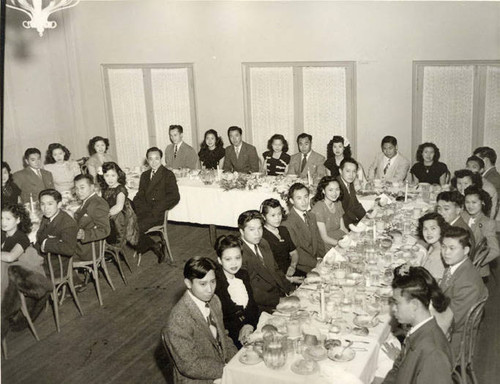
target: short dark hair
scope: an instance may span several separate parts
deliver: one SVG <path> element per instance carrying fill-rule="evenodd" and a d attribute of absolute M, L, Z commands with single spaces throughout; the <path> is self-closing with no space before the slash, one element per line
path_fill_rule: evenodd
<path fill-rule="evenodd" d="M 426 142 L 421 144 L 420 144 L 416 152 L 416 161 L 421 163 L 424 161 L 423 156 L 423 151 L 424 149 L 429 147 L 434 149 L 434 155 L 433 162 L 438 162 L 440 158 L 440 151 L 439 149 L 434 143 L 430 142 Z"/>
<path fill-rule="evenodd" d="M 331 182 L 335 182 L 339 185 L 340 191 L 339 197 L 338 197 L 337 201 L 342 201 L 343 197 L 343 193 L 341 188 L 340 187 L 340 182 L 333 176 L 324 176 L 319 182 L 317 188 L 315 196 L 312 198 L 311 205 L 313 205 L 318 202 L 324 200 L 325 197 L 324 190 Z"/>
<path fill-rule="evenodd" d="M 437 197 L 436 202 L 441 201 L 451 202 L 454 203 L 461 208 L 463 208 L 464 204 L 464 198 L 458 191 L 454 190 L 452 191 L 444 191 L 439 193 Z"/>
<path fill-rule="evenodd" d="M 288 200 L 293 199 L 294 193 L 299 190 L 305 189 L 309 191 L 308 187 L 301 183 L 294 183 L 290 188 L 288 192 Z"/>
<path fill-rule="evenodd" d="M 268 141 L 267 145 L 267 149 L 270 151 L 272 151 L 272 144 L 274 140 L 281 140 L 283 144 L 283 148 L 282 151 L 286 153 L 289 149 L 288 143 L 284 136 L 281 134 L 274 134 Z"/>
<path fill-rule="evenodd" d="M 261 213 L 264 218 L 271 208 L 276 208 L 281 207 L 282 217 L 284 220 L 286 217 L 286 212 L 282 205 L 280 204 L 279 200 L 273 198 L 269 198 L 269 199 L 264 200 L 261 205 L 260 210 Z"/>
<path fill-rule="evenodd" d="M 76 176 L 75 175 L 74 182 L 75 183 L 82 180 L 87 180 L 90 186 L 91 185 L 95 185 L 95 181 L 93 176 L 89 174 L 80 174 Z"/>
<path fill-rule="evenodd" d="M 183 127 L 180 125 L 170 125 L 169 128 L 169 132 L 175 129 L 176 129 L 180 132 L 179 133 L 183 134 Z"/>
<path fill-rule="evenodd" d="M 471 170 L 467 169 L 462 169 L 454 172 L 454 176 L 451 180 L 451 184 L 456 190 L 457 186 L 457 180 L 462 178 L 469 177 L 471 180 L 472 184 L 479 187 L 480 188 L 482 188 L 483 184 L 482 178 L 480 174 L 472 172 Z"/>
<path fill-rule="evenodd" d="M 467 187 L 464 192 L 464 198 L 465 198 L 470 195 L 477 195 L 479 199 L 480 199 L 482 203 L 481 208 L 483 213 L 488 217 L 490 213 L 492 208 L 492 200 L 490 195 L 485 191 L 479 187 L 477 186 L 472 185 L 468 187 Z"/>
<path fill-rule="evenodd" d="M 479 147 L 474 150 L 473 154 L 476 155 L 480 156 L 482 158 L 488 158 L 493 165 L 496 163 L 497 157 L 495 150 L 489 147 Z"/>
<path fill-rule="evenodd" d="M 344 156 L 344 158 L 341 162 L 339 166 L 340 169 L 343 169 L 345 165 L 345 164 L 350 163 L 355 165 L 357 170 L 358 168 L 359 170 L 359 165 L 357 161 L 353 158 L 345 158 Z"/>
<path fill-rule="evenodd" d="M 223 252 L 227 249 L 235 248 L 239 248 L 241 252 L 243 243 L 240 237 L 232 234 L 228 234 L 230 235 L 222 235 L 217 238 L 215 242 L 214 248 L 218 257 L 222 257 Z"/>
<path fill-rule="evenodd" d="M 394 277 L 391 285 L 393 289 L 401 288 L 401 295 L 405 296 L 408 299 L 416 299 L 422 303 L 425 308 L 428 308 L 430 303 L 432 302 L 434 308 L 440 313 L 444 311 L 448 307 L 450 300 L 443 292 L 434 278 L 424 267 L 414 267 L 403 264 L 394 269 Z"/>
<path fill-rule="evenodd" d="M 108 149 L 110 144 L 108 138 L 106 138 L 99 136 L 95 136 L 89 140 L 88 147 L 88 151 L 90 155 L 92 155 L 96 153 L 95 146 L 96 143 L 100 141 L 102 141 L 104 142 L 106 147 L 106 152 Z"/>
<path fill-rule="evenodd" d="M 67 147 L 59 143 L 53 143 L 49 145 L 46 153 L 45 164 L 51 164 L 55 163 L 55 159 L 53 158 L 53 154 L 52 154 L 55 149 L 61 149 L 64 153 L 64 159 L 65 161 L 69 160 L 71 154 Z"/>
<path fill-rule="evenodd" d="M 470 162 L 475 162 L 479 164 L 480 169 L 484 169 L 485 168 L 485 164 L 483 159 L 476 155 L 473 155 L 466 159 L 466 164 Z"/>
<path fill-rule="evenodd" d="M 462 246 L 465 247 L 471 247 L 470 236 L 469 231 L 461 227 L 453 226 L 447 226 L 449 227 L 445 228 L 444 232 L 441 236 L 441 243 L 443 242 L 444 238 L 450 238 L 457 239 Z"/>
<path fill-rule="evenodd" d="M 183 274 L 185 279 L 192 281 L 195 279 L 203 279 L 206 275 L 206 274 L 212 270 L 216 271 L 216 263 L 212 259 L 205 257 L 198 256 L 191 258 L 185 263 L 184 268 Z"/>
<path fill-rule="evenodd" d="M 37 154 L 41 156 L 41 153 L 39 149 L 37 148 L 27 148 L 24 154 L 24 159 L 27 160 L 28 160 L 29 156 L 33 154 Z"/>
<path fill-rule="evenodd" d="M 305 138 L 309 139 L 309 140 L 312 144 L 312 135 L 306 133 L 302 133 L 297 136 L 297 140 L 296 141 L 298 145 L 300 140 Z"/>
<path fill-rule="evenodd" d="M 230 132 L 234 131 L 238 131 L 241 136 L 242 134 L 242 129 L 240 127 L 236 126 L 231 126 L 229 127 L 227 133 L 229 138 Z"/>
<path fill-rule="evenodd" d="M 418 235 L 422 240 L 424 239 L 423 232 L 423 226 L 426 221 L 435 220 L 440 228 L 441 232 L 441 236 L 443 233 L 445 228 L 449 225 L 445 220 L 442 215 L 436 212 L 429 212 L 419 218 L 418 221 L 418 227 L 417 231 Z"/>
<path fill-rule="evenodd" d="M 11 213 L 16 219 L 19 218 L 20 222 L 17 228 L 22 232 L 28 235 L 32 229 L 32 224 L 29 213 L 25 207 L 21 204 L 13 204 L 2 207 L 2 211 L 6 211 Z"/>
<path fill-rule="evenodd" d="M 238 225 L 239 229 L 244 230 L 249 221 L 256 219 L 260 220 L 261 224 L 264 225 L 264 221 L 265 221 L 262 215 L 259 211 L 255 210 L 247 210 L 239 215 L 238 220 Z"/>
<path fill-rule="evenodd" d="M 382 146 L 386 143 L 389 143 L 395 146 L 398 146 L 397 139 L 393 136 L 388 135 L 383 138 L 381 142 L 381 146 Z"/>
<path fill-rule="evenodd" d="M 146 158 L 148 158 L 150 152 L 159 152 L 160 156 L 161 159 L 163 157 L 163 153 L 162 150 L 157 147 L 151 147 L 147 150 L 146 154 Z"/>
<path fill-rule="evenodd" d="M 40 192 L 38 198 L 39 202 L 43 196 L 50 196 L 58 203 L 62 201 L 62 196 L 60 192 L 54 189 L 45 189 Z"/>

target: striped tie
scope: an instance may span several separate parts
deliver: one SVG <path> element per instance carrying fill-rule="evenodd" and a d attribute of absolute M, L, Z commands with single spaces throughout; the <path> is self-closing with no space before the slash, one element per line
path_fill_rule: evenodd
<path fill-rule="evenodd" d="M 383 170 L 384 175 L 386 175 L 387 172 L 389 167 L 390 167 L 391 159 L 389 159 L 386 165 Z"/>

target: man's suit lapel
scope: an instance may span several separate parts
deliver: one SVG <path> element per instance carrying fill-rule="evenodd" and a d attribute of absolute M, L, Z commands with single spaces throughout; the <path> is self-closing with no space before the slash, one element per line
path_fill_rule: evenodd
<path fill-rule="evenodd" d="M 253 268 L 257 270 L 260 277 L 267 282 L 273 286 L 276 282 L 276 281 L 271 273 L 267 268 L 261 261 L 258 256 L 256 256 L 253 250 L 244 242 L 243 243 L 244 253 L 248 254 L 249 262 L 253 264 Z M 265 264 L 265 258 L 264 261 Z M 262 253 L 262 248 L 261 251 Z"/>
<path fill-rule="evenodd" d="M 164 167 L 160 166 L 156 172 L 152 179 L 151 178 L 151 170 L 150 170 L 146 181 L 147 183 L 146 191 L 148 192 L 152 189 L 162 180 L 162 176 L 164 172 Z"/>
<path fill-rule="evenodd" d="M 206 335 L 220 355 L 222 351 L 218 341 L 214 338 L 207 322 L 207 319 L 203 317 L 203 315 L 187 291 L 186 291 L 183 297 L 186 307 L 191 314 L 192 318 L 194 318 L 199 325 L 199 327 Z M 216 324 L 218 335 L 220 335 L 220 325 L 216 316 L 212 316 Z M 211 312 L 213 307 L 210 307 Z"/>
<path fill-rule="evenodd" d="M 311 231 L 309 227 L 299 215 L 295 210 L 296 209 L 292 208 L 290 210 L 290 218 L 294 224 L 299 230 L 299 234 L 303 237 L 305 238 L 306 237 L 302 235 L 305 233 L 311 234 Z"/>

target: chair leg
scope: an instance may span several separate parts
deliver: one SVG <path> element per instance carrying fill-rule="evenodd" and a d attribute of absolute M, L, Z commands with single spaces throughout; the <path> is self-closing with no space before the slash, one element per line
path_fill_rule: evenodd
<path fill-rule="evenodd" d="M 96 268 L 92 270 L 92 273 L 94 280 L 96 288 L 98 299 L 100 306 L 103 306 L 103 302 L 101 293 L 99 279 L 98 273 L 98 269 L 96 266 Z"/>
<path fill-rule="evenodd" d="M 141 262 L 142 256 L 142 254 L 141 253 L 137 253 L 138 257 L 137 267 L 139 267 Z M 135 252 L 134 255 L 136 254 Z"/>
<path fill-rule="evenodd" d="M 60 328 L 59 309 L 59 303 L 58 292 L 57 288 L 54 288 L 52 293 L 51 295 L 55 320 L 57 332 L 60 332 Z"/>
<path fill-rule="evenodd" d="M 113 256 L 114 256 L 118 266 L 119 272 L 123 280 L 125 285 L 127 285 L 128 284 L 123 271 L 120 260 L 120 252 L 113 252 Z"/>
<path fill-rule="evenodd" d="M 131 266 L 127 258 L 126 253 L 124 249 L 123 249 L 120 251 L 126 264 L 129 269 L 132 274 L 133 272 L 131 268 Z M 135 254 L 134 252 L 134 256 L 135 258 Z"/>
<path fill-rule="evenodd" d="M 105 264 L 104 259 L 102 263 L 100 264 L 103 270 L 105 276 L 107 280 L 113 291 L 115 290 L 115 288 L 109 275 L 109 274 L 106 263 Z"/>
<path fill-rule="evenodd" d="M 33 334 L 36 340 L 39 341 L 39 338 L 29 313 L 24 295 L 21 293 L 19 293 L 20 298 L 21 302 L 21 310 L 26 319 Z"/>
<path fill-rule="evenodd" d="M 6 337 L 5 336 L 2 340 L 1 344 L 2 348 L 3 355 L 5 360 L 9 359 L 8 358 L 7 347 Z"/>
<path fill-rule="evenodd" d="M 169 257 L 172 263 L 174 263 L 174 260 L 173 255 L 171 250 L 169 241 L 168 236 L 167 237 L 164 233 L 163 237 L 164 243 L 165 241 L 167 252 L 168 250 Z"/>
<path fill-rule="evenodd" d="M 69 289 L 72 295 L 78 310 L 83 317 L 84 314 L 78 299 L 77 293 L 74 285 L 73 276 L 71 272 L 69 276 L 68 283 Z"/>
<path fill-rule="evenodd" d="M 66 294 L 66 285 L 63 285 L 62 288 L 61 299 L 60 297 L 59 305 L 62 305 L 64 301 Z"/>

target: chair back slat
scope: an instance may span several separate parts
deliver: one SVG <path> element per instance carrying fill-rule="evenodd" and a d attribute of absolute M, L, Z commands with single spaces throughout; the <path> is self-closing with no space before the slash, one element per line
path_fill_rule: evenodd
<path fill-rule="evenodd" d="M 475 246 L 473 254 L 471 258 L 472 258 L 473 265 L 479 270 L 481 267 L 489 252 L 489 248 L 487 243 L 486 238 L 482 238 Z"/>

